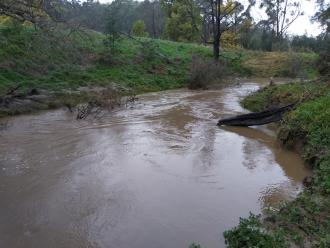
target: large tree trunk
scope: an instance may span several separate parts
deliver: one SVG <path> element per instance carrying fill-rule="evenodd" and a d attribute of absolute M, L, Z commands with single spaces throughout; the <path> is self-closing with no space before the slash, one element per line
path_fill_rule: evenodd
<path fill-rule="evenodd" d="M 220 39 L 216 39 L 215 41 L 214 39 L 213 48 L 213 56 L 216 61 L 220 60 L 219 59 L 220 49 Z"/>
<path fill-rule="evenodd" d="M 220 51 L 220 47 L 221 29 L 221 25 L 220 27 L 221 21 L 221 10 L 222 0 L 216 0 L 216 5 L 215 26 L 214 38 L 213 49 L 213 55 L 215 60 L 218 61 L 219 59 Z"/>
<path fill-rule="evenodd" d="M 155 21 L 155 1 L 153 1 L 152 4 L 152 38 L 156 39 L 154 38 L 156 38 L 156 34 Z"/>

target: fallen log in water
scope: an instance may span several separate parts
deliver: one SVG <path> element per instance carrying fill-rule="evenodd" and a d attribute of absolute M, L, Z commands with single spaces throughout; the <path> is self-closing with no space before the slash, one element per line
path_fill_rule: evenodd
<path fill-rule="evenodd" d="M 223 125 L 232 126 L 248 126 L 261 125 L 268 124 L 268 123 L 280 121 L 282 119 L 283 113 L 291 109 L 295 106 L 295 104 L 291 104 L 283 107 L 277 108 L 276 108 L 260 112 L 254 113 L 245 114 L 234 117 L 219 120 L 218 124 L 219 126 Z"/>

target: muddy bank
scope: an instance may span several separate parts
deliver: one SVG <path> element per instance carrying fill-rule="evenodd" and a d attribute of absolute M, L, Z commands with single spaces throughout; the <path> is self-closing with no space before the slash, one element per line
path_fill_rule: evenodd
<path fill-rule="evenodd" d="M 98 107 L 112 109 L 123 104 L 134 102 L 136 98 L 136 96 L 134 92 L 128 89 L 114 85 L 107 87 L 81 87 L 74 91 L 73 90 L 69 90 L 58 92 L 54 92 L 45 90 L 33 89 L 26 91 L 20 91 L 18 87 L 11 90 L 6 94 L 0 97 L 0 117 L 31 113 L 42 110 L 53 109 L 64 107 L 69 111 L 72 112 L 77 105 L 83 103 L 89 104 L 91 108 Z"/>
<path fill-rule="evenodd" d="M 5 95 L 0 97 L 0 117 L 11 115 L 15 115 L 34 112 L 40 110 L 44 110 L 59 107 L 64 105 L 59 100 L 54 93 L 43 90 L 32 89 L 27 92 L 20 92 L 20 93 L 13 91 L 14 92 L 9 92 Z"/>

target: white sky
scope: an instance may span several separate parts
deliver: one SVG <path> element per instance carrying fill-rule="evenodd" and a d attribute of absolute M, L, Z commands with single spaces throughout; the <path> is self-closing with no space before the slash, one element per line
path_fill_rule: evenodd
<path fill-rule="evenodd" d="M 317 36 L 322 31 L 318 24 L 319 23 L 311 23 L 310 19 L 315 13 L 317 9 L 316 8 L 315 0 L 298 0 L 301 4 L 304 15 L 299 17 L 288 29 L 288 33 L 296 35 L 302 35 L 306 33 L 310 36 Z M 266 17 L 266 15 L 263 10 L 259 10 L 258 4 L 256 4 L 252 13 L 255 20 L 260 20 Z M 99 2 L 104 3 L 109 3 L 113 0 L 99 0 Z M 325 0 L 326 3 L 330 3 L 330 0 Z"/>

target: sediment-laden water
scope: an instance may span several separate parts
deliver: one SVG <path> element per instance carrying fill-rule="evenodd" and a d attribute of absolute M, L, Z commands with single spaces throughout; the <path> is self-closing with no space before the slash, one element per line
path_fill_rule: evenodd
<path fill-rule="evenodd" d="M 7 123 L 7 127 L 0 132 L 0 247 L 22 247 L 26 248 L 47 247 L 62 247 L 166 248 L 175 247 L 187 248 L 192 242 L 199 243 L 208 248 L 224 247 L 223 231 L 237 224 L 240 216 L 248 216 L 249 212 L 260 213 L 268 206 L 277 206 L 280 201 L 293 197 L 301 190 L 301 182 L 309 172 L 297 154 L 283 149 L 277 143 L 271 127 L 245 128 L 220 128 L 216 126 L 218 119 L 246 111 L 239 106 L 240 98 L 259 87 L 257 83 L 248 83 L 212 91 L 197 91 L 179 90 L 147 94 L 142 96 L 134 108 L 117 110 L 99 119 L 77 121 L 73 115 L 63 110 L 52 111 L 0 120 Z"/>

